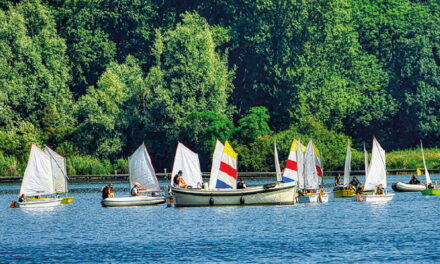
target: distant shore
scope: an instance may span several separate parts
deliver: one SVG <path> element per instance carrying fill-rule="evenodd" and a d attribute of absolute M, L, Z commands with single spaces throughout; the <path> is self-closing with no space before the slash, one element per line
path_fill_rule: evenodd
<path fill-rule="evenodd" d="M 109 175 L 75 175 L 69 176 L 69 182 L 107 181 L 121 181 L 128 180 L 128 174 L 113 174 Z M 275 172 L 238 172 L 238 177 L 249 178 L 275 178 Z M 397 175 L 414 174 L 416 173 L 414 169 L 391 169 L 387 171 L 388 175 L 392 176 Z M 21 182 L 22 178 L 21 176 L 0 176 L 0 183 L 16 183 Z M 324 171 L 324 177 L 333 177 L 339 174 L 342 176 L 344 172 L 342 171 Z M 170 179 L 171 173 L 157 173 L 158 180 L 163 180 Z M 362 176 L 366 173 L 362 170 L 354 170 L 350 175 L 357 176 Z M 429 172 L 433 174 L 440 173 L 440 169 L 433 169 Z M 209 172 L 203 172 L 202 175 L 204 179 L 209 178 Z"/>

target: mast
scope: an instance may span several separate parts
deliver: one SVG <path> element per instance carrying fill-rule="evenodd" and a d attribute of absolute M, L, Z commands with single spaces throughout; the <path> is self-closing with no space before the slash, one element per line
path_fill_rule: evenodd
<path fill-rule="evenodd" d="M 365 176 L 367 176 L 368 172 L 368 165 L 369 167 L 368 160 L 368 154 L 366 150 L 365 143 L 363 144 L 364 152 L 364 160 L 365 172 Z"/>
<path fill-rule="evenodd" d="M 432 183 L 426 164 L 426 163 L 423 147 L 422 142 L 420 139 L 420 144 L 422 155 L 423 162 L 425 174 L 426 183 L 427 185 L 431 183 Z"/>
<path fill-rule="evenodd" d="M 279 161 L 277 148 L 276 143 L 276 138 L 275 136 L 274 143 L 274 158 L 275 162 L 276 178 L 278 182 L 281 182 L 282 180 L 280 165 Z"/>

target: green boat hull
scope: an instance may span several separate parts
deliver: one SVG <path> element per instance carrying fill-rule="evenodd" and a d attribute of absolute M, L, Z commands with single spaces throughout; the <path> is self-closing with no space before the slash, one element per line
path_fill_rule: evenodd
<path fill-rule="evenodd" d="M 427 189 L 422 191 L 421 190 L 422 195 L 440 195 L 440 189 Z"/>

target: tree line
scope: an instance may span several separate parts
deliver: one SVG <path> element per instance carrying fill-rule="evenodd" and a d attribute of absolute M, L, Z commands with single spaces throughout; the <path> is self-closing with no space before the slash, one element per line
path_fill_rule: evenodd
<path fill-rule="evenodd" d="M 325 168 L 342 168 L 346 143 L 359 150 L 375 136 L 387 150 L 414 148 L 421 138 L 427 147 L 437 147 L 440 140 L 440 3 L 436 0 L 309 0 L 220 0 L 206 1 L 158 0 L 32 0 L 0 1 L 0 167 L 3 174 L 17 175 L 23 171 L 31 144 L 49 145 L 70 159 L 70 172 L 75 173 L 80 166 L 115 168 L 126 166 L 124 160 L 141 142 L 145 141 L 157 169 L 170 168 L 177 141 L 181 141 L 200 154 L 203 170 L 208 169 L 215 140 L 229 140 L 239 153 L 239 170 L 269 170 L 273 168 L 273 141 L 276 137 L 281 157 L 286 156 L 292 139 L 299 138 L 305 142 L 312 138 L 324 154 Z"/>

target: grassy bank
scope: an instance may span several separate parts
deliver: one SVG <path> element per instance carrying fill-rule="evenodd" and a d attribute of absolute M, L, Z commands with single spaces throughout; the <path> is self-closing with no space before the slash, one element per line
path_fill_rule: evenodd
<path fill-rule="evenodd" d="M 112 174 L 116 171 L 121 174 L 128 173 L 128 161 L 125 159 L 119 159 L 112 162 L 106 159 L 102 160 L 92 156 L 84 155 L 76 155 L 67 159 L 67 165 L 68 175 L 105 175 Z M 387 169 L 410 169 L 423 168 L 423 163 L 420 149 L 410 149 L 406 150 L 394 151 L 387 153 Z M 0 155 L 0 176 L 16 176 L 23 175 L 26 165 L 18 162 L 15 158 Z M 440 148 L 425 149 L 426 162 L 428 169 L 440 169 Z M 352 166 L 352 170 L 364 170 L 364 160 L 363 153 L 358 151 L 353 151 Z M 325 166 L 325 170 L 343 170 L 344 158 L 340 158 L 339 166 L 335 167 Z M 156 168 L 158 172 L 162 172 L 162 168 Z"/>

